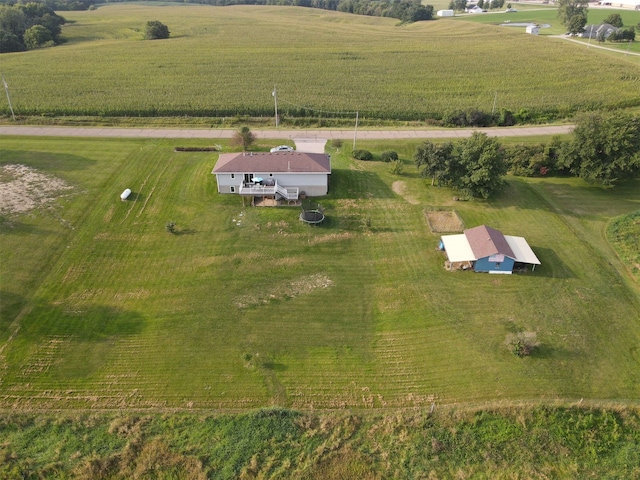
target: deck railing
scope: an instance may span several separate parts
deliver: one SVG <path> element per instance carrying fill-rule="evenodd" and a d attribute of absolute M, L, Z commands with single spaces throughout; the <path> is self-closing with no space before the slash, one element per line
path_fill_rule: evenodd
<path fill-rule="evenodd" d="M 257 184 L 243 184 L 240 186 L 239 195 L 263 196 L 270 195 L 275 195 L 277 186 L 265 186 Z"/>
<path fill-rule="evenodd" d="M 289 200 L 297 200 L 299 197 L 299 188 L 295 187 L 284 187 L 276 183 L 275 186 L 265 186 L 253 183 L 244 183 L 240 186 L 239 195 L 258 196 L 268 196 L 272 195 Z"/>

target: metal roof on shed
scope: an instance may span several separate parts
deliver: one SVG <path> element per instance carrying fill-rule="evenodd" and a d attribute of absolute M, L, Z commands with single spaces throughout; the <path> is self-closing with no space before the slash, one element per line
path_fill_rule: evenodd
<path fill-rule="evenodd" d="M 467 238 L 464 234 L 459 234 L 455 235 L 447 235 L 441 237 L 449 261 L 454 262 L 475 261 L 476 258 L 471 248 Z"/>
<path fill-rule="evenodd" d="M 449 261 L 456 262 L 474 261 L 497 254 L 508 256 L 517 262 L 540 265 L 541 263 L 525 239 L 521 237 L 504 235 L 497 230 L 484 226 L 467 229 L 464 234 L 448 235 L 441 237 Z"/>
<path fill-rule="evenodd" d="M 486 257 L 497 254 L 501 254 L 511 258 L 515 258 L 514 254 L 501 231 L 483 225 L 463 231 L 466 236 L 473 251 L 477 259 Z"/>
<path fill-rule="evenodd" d="M 515 256 L 513 258 L 516 260 L 514 261 L 523 263 L 540 265 L 541 263 L 529 245 L 525 238 L 521 237 L 511 236 L 505 235 L 505 238 L 509 244 Z"/>

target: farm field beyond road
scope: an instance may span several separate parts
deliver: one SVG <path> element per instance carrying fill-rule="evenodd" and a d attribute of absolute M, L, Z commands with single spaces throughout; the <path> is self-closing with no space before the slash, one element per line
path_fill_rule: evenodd
<path fill-rule="evenodd" d="M 2 194 L 0 268 L 0 406 L 10 408 L 202 408 L 245 409 L 274 404 L 294 408 L 390 408 L 442 404 L 585 399 L 629 403 L 640 398 L 639 340 L 640 314 L 639 290 L 604 238 L 608 219 L 639 209 L 639 181 L 604 190 L 569 178 L 509 179 L 506 191 L 490 202 L 455 202 L 451 190 L 431 187 L 409 163 L 417 142 L 362 142 L 363 149 L 395 148 L 406 165 L 403 176 L 390 175 L 387 163 L 354 161 L 334 150 L 330 195 L 321 200 L 328 221 L 317 228 L 300 224 L 298 208 L 250 208 L 234 195 L 219 196 L 211 171 L 217 156 L 209 152 L 174 152 L 174 146 L 210 146 L 209 140 L 29 138 L 5 136 L 0 153 Z M 444 271 L 437 235 L 430 232 L 424 216 L 427 209 L 455 210 L 467 227 L 485 223 L 508 234 L 525 236 L 543 264 L 532 273 L 502 276 Z M 529 358 L 514 357 L 503 344 L 508 333 L 535 330 L 542 348 Z M 40 191 L 31 211 L 9 211 L 9 196 Z M 125 187 L 133 191 L 130 201 L 119 201 Z M 168 221 L 177 222 L 175 235 L 164 230 Z M 48 180 L 55 188 L 37 188 Z"/>
<path fill-rule="evenodd" d="M 319 123 L 328 118 L 352 119 L 358 111 L 361 120 L 434 120 L 460 109 L 497 113 L 506 108 L 523 122 L 564 118 L 584 109 L 638 107 L 637 87 L 640 76 L 640 58 L 590 49 L 558 39 L 532 36 L 516 29 L 455 19 L 442 19 L 399 26 L 396 19 L 363 16 L 308 8 L 272 6 L 162 6 L 134 3 L 101 5 L 97 10 L 63 13 L 69 21 L 61 33 L 68 42 L 58 47 L 2 55 L 2 73 L 9 85 L 16 115 L 123 117 L 185 116 L 216 117 L 219 126 L 246 116 L 267 117 L 274 115 L 274 85 L 282 120 L 294 122 L 294 117 L 311 117 Z M 169 26 L 171 39 L 144 42 L 142 28 L 151 17 Z M 0 104 L 0 113 L 10 114 L 7 102 Z"/>

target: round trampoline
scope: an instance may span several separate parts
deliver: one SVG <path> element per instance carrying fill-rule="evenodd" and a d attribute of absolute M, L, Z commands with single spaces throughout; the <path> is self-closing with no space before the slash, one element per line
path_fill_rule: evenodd
<path fill-rule="evenodd" d="M 322 222 L 325 217 L 322 209 L 319 205 L 314 208 L 303 208 L 303 209 L 299 217 L 302 222 L 309 224 L 318 224 Z"/>

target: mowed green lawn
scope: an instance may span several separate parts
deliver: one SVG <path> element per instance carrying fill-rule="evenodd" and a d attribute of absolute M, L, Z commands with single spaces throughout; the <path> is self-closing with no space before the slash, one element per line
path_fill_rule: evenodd
<path fill-rule="evenodd" d="M 237 195 L 218 195 L 212 171 L 215 153 L 174 153 L 174 146 L 211 145 L 210 141 L 60 139 L 3 137 L 1 164 L 24 164 L 73 184 L 73 193 L 57 199 L 55 208 L 41 208 L 20 216 L 4 215 L 0 227 L 1 316 L 0 325 L 0 406 L 16 408 L 209 408 L 242 409 L 274 404 L 295 408 L 358 408 L 567 399 L 630 401 L 640 397 L 640 303 L 637 289 L 603 236 L 608 219 L 639 209 L 640 181 L 605 190 L 571 179 L 510 179 L 506 192 L 490 202 L 455 202 L 451 190 L 430 187 L 409 162 L 416 143 L 397 144 L 407 164 L 403 176 L 390 176 L 386 163 L 353 161 L 334 151 L 330 196 L 321 200 L 328 216 L 325 225 L 307 227 L 298 222 L 298 208 L 245 208 Z M 467 227 L 485 223 L 509 234 L 525 236 L 543 263 L 534 273 L 506 276 L 444 271 L 444 256 L 436 250 L 439 236 L 430 232 L 423 212 L 428 208 L 456 209 Z M 520 330 L 536 331 L 543 346 L 532 358 L 518 358 L 509 353 L 503 341 L 508 333 Z M 133 191 L 132 199 L 123 203 L 118 196 L 127 187 Z M 380 152 L 385 145 L 361 142 L 360 146 Z M 176 221 L 178 234 L 166 233 L 165 223 Z"/>
<path fill-rule="evenodd" d="M 274 111 L 272 88 L 277 87 L 279 113 L 284 116 L 331 117 L 339 114 L 351 119 L 358 110 L 360 118 L 420 120 L 437 118 L 456 109 L 491 111 L 505 108 L 517 113 L 522 109 L 555 119 L 571 115 L 580 109 L 638 106 L 637 87 L 640 76 L 639 58 L 591 50 L 567 41 L 526 35 L 523 30 L 445 19 L 399 26 L 397 19 L 362 16 L 308 8 L 269 6 L 155 6 L 136 4 L 109 4 L 92 11 L 63 13 L 70 22 L 62 28 L 66 43 L 57 47 L 2 55 L 2 72 L 8 83 L 16 115 L 168 116 L 192 115 L 229 118 L 244 115 L 271 117 Z M 172 38 L 159 41 L 143 41 L 145 22 L 156 19 L 168 25 Z M 0 111 L 9 116 L 8 104 L 0 102 Z"/>

